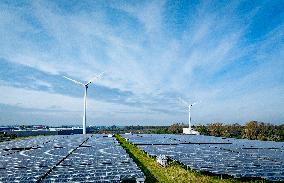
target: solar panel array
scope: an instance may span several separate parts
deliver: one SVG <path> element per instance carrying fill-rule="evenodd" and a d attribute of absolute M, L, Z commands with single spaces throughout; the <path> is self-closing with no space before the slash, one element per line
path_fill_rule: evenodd
<path fill-rule="evenodd" d="M 125 151 L 118 143 L 114 137 L 105 137 L 102 135 L 71 135 L 69 136 L 48 136 L 16 141 L 5 142 L 0 144 L 0 182 L 65 182 L 69 181 L 74 182 L 120 182 L 124 180 L 130 180 L 143 182 L 145 179 L 144 175 L 141 171 Z"/>
<path fill-rule="evenodd" d="M 238 178 L 263 178 L 272 181 L 284 181 L 284 142 L 261 141 L 227 138 L 197 135 L 175 135 L 167 134 L 169 135 L 149 134 L 133 134 L 131 135 L 123 135 L 123 137 L 128 139 L 131 142 L 139 147 L 152 156 L 165 155 L 172 160 L 177 161 L 194 170 L 205 171 L 221 175 L 229 175 Z"/>

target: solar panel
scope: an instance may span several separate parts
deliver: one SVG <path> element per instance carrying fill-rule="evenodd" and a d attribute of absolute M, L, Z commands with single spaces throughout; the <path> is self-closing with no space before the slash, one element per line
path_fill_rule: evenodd
<path fill-rule="evenodd" d="M 261 141 L 227 138 L 196 135 L 177 135 L 169 134 L 165 135 L 157 134 L 128 134 L 122 136 L 128 139 L 131 143 L 135 144 L 151 156 L 165 155 L 171 159 L 179 162 L 190 168 L 195 170 L 211 172 L 211 173 L 225 175 L 230 175 L 237 178 L 247 178 L 245 177 L 254 178 L 252 177 L 264 178 L 271 181 L 284 181 L 284 142 Z"/>
<path fill-rule="evenodd" d="M 121 146 L 118 143 L 115 138 L 104 138 L 103 135 L 73 135 L 69 136 L 52 136 L 40 137 L 16 141 L 5 142 L 0 144 L 0 182 L 35 182 L 40 180 L 40 182 L 64 182 L 68 181 L 77 182 L 92 182 L 96 181 L 105 182 L 109 181 L 114 182 L 120 182 L 125 179 L 135 179 L 144 181 L 145 177 L 141 170 L 136 165 Z"/>
<path fill-rule="evenodd" d="M 144 175 L 124 150 L 118 143 L 115 138 L 103 138 L 99 134 L 88 140 L 84 145 L 80 147 L 73 153 L 69 157 L 65 159 L 63 163 L 56 167 L 44 180 L 44 182 L 52 180 L 56 177 L 62 181 L 60 182 L 71 181 L 79 181 L 82 179 L 89 181 L 96 181 L 100 180 L 102 181 L 119 182 L 124 179 L 144 179 Z M 61 175 L 66 173 L 68 176 L 59 177 L 56 175 Z"/>

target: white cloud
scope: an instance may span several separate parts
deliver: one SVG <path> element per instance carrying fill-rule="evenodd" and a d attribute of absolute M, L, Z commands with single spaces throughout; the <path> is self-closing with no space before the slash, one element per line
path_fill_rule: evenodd
<path fill-rule="evenodd" d="M 220 9 L 210 9 L 212 3 L 203 2 L 196 7 L 197 11 L 190 21 L 190 25 L 185 27 L 181 37 L 169 36 L 164 31 L 165 16 L 170 16 L 170 12 L 165 12 L 166 3 L 162 1 L 151 1 L 133 5 L 114 2 L 110 6 L 126 17 L 137 22 L 124 22 L 116 26 L 116 22 L 111 22 L 112 15 L 102 8 L 95 8 L 91 11 L 63 12 L 55 3 L 35 1 L 31 4 L 28 15 L 26 7 L 15 9 L 2 5 L 1 9 L 5 10 L 0 15 L 0 20 L 1 43 L 0 56 L 12 62 L 23 64 L 48 73 L 59 75 L 65 74 L 76 79 L 87 81 L 94 75 L 105 70 L 106 74 L 98 83 L 107 87 L 133 92 L 127 101 L 140 103 L 139 107 L 106 103 L 100 103 L 90 100 L 90 106 L 99 104 L 101 117 L 111 111 L 115 113 L 112 117 L 117 120 L 134 119 L 141 119 L 156 121 L 183 119 L 179 114 L 160 114 L 150 108 L 155 108 L 162 111 L 171 108 L 178 112 L 183 111 L 170 101 L 174 98 L 169 93 L 186 97 L 191 100 L 200 100 L 208 101 L 197 117 L 198 120 L 210 121 L 211 114 L 222 114 L 222 110 L 229 109 L 223 120 L 234 119 L 246 120 L 256 116 L 250 116 L 250 113 L 244 113 L 243 117 L 236 117 L 235 109 L 227 106 L 237 103 L 241 106 L 238 101 L 243 100 L 243 96 L 247 96 L 246 103 L 251 104 L 254 97 L 253 81 L 262 81 L 264 74 L 269 76 L 269 82 L 274 77 L 280 78 L 283 71 L 279 70 L 283 56 L 283 47 L 279 42 L 283 36 L 283 24 L 274 29 L 260 40 L 253 43 L 248 43 L 245 37 L 250 25 L 249 21 L 260 9 L 256 8 L 249 13 L 248 17 L 240 17 L 248 20 L 247 26 L 243 24 L 235 13 L 239 3 L 231 3 Z M 20 102 L 22 108 L 33 108 L 46 110 L 51 106 L 57 106 L 62 109 L 70 111 L 81 111 L 81 99 L 45 92 L 28 91 L 5 86 L 2 86 L 1 96 L 11 92 L 11 96 L 3 97 L 0 102 L 11 105 L 16 105 Z M 254 68 L 251 74 L 234 67 L 232 74 L 215 77 L 224 69 L 248 58 Z M 251 113 L 260 114 L 260 119 L 266 119 L 262 114 L 260 108 L 255 108 Z M 233 98 L 228 104 L 222 101 L 228 94 L 232 94 Z M 26 20 L 26 15 L 37 21 L 36 25 Z M 49 83 L 44 83 L 39 79 L 37 84 L 49 87 Z M 264 88 L 269 85 L 267 81 L 259 84 Z M 273 89 L 270 94 L 277 94 L 279 90 Z M 26 98 L 20 98 L 20 93 L 25 94 Z M 269 101 L 262 99 L 263 103 L 269 103 Z M 137 25 L 137 29 L 128 28 Z M 207 83 L 211 78 L 213 83 Z M 246 91 L 241 90 L 245 85 Z M 272 47 L 277 42 L 277 47 Z M 266 95 L 270 93 L 262 92 Z"/>
<path fill-rule="evenodd" d="M 123 4 L 110 5 L 114 8 L 124 11 L 128 13 L 137 19 L 138 19 L 138 21 L 142 23 L 147 33 L 157 33 L 162 30 L 161 29 L 163 20 L 164 6 L 166 2 L 167 1 L 161 0 L 154 0 L 156 1 L 143 2 L 145 3 L 132 5 L 123 3 Z"/>

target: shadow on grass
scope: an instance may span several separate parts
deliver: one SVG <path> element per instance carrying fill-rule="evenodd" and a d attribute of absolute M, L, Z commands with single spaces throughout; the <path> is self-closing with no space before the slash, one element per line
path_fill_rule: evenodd
<path fill-rule="evenodd" d="M 154 176 L 148 168 L 137 158 L 125 144 L 126 143 L 127 143 L 121 136 L 117 135 L 115 135 L 116 138 L 120 144 L 126 151 L 133 160 L 142 171 L 146 177 L 145 182 L 146 183 L 154 183 L 159 182 Z"/>

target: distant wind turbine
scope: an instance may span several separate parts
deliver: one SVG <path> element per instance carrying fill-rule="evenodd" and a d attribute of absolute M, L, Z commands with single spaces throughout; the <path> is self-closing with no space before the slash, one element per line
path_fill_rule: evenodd
<path fill-rule="evenodd" d="M 84 107 L 83 122 L 83 134 L 86 134 L 86 116 L 87 100 L 87 93 L 88 85 L 92 83 L 96 80 L 101 78 L 104 73 L 102 73 L 99 75 L 94 77 L 89 81 L 85 84 L 84 84 L 80 82 L 65 76 L 63 76 L 64 78 L 73 82 L 84 87 L 85 88 L 84 99 Z"/>
<path fill-rule="evenodd" d="M 191 107 L 199 103 L 200 102 L 195 102 L 191 104 L 187 102 L 180 98 L 179 97 L 179 101 L 185 105 L 188 106 L 188 117 L 189 129 L 188 127 L 189 131 L 190 135 L 192 133 L 191 124 Z"/>

